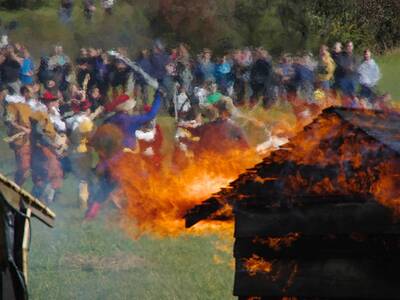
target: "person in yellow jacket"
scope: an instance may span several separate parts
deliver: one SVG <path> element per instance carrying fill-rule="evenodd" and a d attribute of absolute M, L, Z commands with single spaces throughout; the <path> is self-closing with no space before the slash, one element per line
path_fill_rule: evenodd
<path fill-rule="evenodd" d="M 19 185 L 23 185 L 27 179 L 30 173 L 31 159 L 30 135 L 31 127 L 30 118 L 32 114 L 32 111 L 29 105 L 23 102 L 10 102 L 5 104 L 5 122 L 7 129 L 8 138 L 5 139 L 9 144 L 15 155 L 17 169 L 15 175 L 15 182 Z"/>
<path fill-rule="evenodd" d="M 331 82 L 333 78 L 335 69 L 336 69 L 336 65 L 333 59 L 330 54 L 329 49 L 326 45 L 322 45 L 320 49 L 320 58 L 317 70 L 317 80 L 319 87 L 320 88 L 325 91 L 329 91 L 331 87 Z"/>

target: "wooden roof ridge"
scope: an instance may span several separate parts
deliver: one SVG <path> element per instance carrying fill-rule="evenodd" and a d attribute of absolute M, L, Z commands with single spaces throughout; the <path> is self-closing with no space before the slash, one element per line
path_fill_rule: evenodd
<path fill-rule="evenodd" d="M 47 225 L 53 228 L 56 214 L 38 199 L 22 188 L 14 182 L 2 174 L 0 172 L 0 192 L 9 205 L 15 209 L 19 211 L 21 205 L 20 200 L 22 200 L 23 205 L 28 208 L 32 210 L 32 215 L 39 219 Z M 21 197 L 15 197 L 15 193 L 16 194 Z"/>

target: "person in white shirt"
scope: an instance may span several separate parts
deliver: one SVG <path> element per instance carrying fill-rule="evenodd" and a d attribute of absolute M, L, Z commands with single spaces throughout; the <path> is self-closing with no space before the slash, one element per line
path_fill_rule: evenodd
<path fill-rule="evenodd" d="M 115 1 L 113 0 L 102 0 L 101 3 L 105 13 L 108 15 L 112 15 L 112 9 Z"/>
<path fill-rule="evenodd" d="M 364 60 L 358 69 L 359 81 L 361 87 L 360 92 L 360 97 L 371 101 L 375 96 L 374 88 L 375 88 L 381 78 L 381 73 L 379 67 L 375 61 L 372 57 L 371 52 L 368 48 L 364 52 Z"/>

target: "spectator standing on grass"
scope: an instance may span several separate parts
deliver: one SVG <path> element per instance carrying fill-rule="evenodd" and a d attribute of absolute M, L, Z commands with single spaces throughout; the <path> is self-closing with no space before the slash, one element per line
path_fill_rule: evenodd
<path fill-rule="evenodd" d="M 212 51 L 209 49 L 204 49 L 200 59 L 198 67 L 200 72 L 201 81 L 215 81 L 215 76 L 216 66 L 212 60 Z"/>
<path fill-rule="evenodd" d="M 142 100 L 142 104 L 147 104 L 148 100 L 148 86 L 145 79 L 144 79 L 142 75 L 138 74 L 135 74 L 135 79 L 136 79 L 134 91 L 135 98 L 139 98 Z M 152 74 L 152 65 L 150 59 L 150 54 L 148 49 L 143 49 L 141 52 L 137 61 L 137 63 L 143 70 L 145 72 L 148 74 Z"/>
<path fill-rule="evenodd" d="M 160 40 L 156 40 L 154 44 L 152 54 L 151 53 L 150 59 L 152 67 L 152 71 L 151 75 L 159 81 L 159 82 L 162 81 L 166 73 L 166 69 L 165 68 L 167 64 L 169 61 L 169 56 L 165 50 L 165 48 L 163 44 Z"/>
<path fill-rule="evenodd" d="M 342 52 L 342 45 L 340 42 L 336 42 L 332 48 L 331 55 L 331 56 L 334 61 L 336 66 L 333 77 L 333 82 L 332 87 L 334 90 L 338 89 L 338 69 L 337 67 L 339 63 L 339 58 Z"/>
<path fill-rule="evenodd" d="M 276 69 L 276 75 L 278 79 L 278 94 L 281 99 L 287 100 L 288 98 L 288 94 L 293 92 L 295 89 L 293 86 L 293 80 L 294 74 L 293 61 L 292 57 L 288 54 L 284 54 L 281 59 Z"/>
<path fill-rule="evenodd" d="M 353 52 L 354 47 L 352 42 L 350 41 L 346 43 L 345 49 L 339 56 L 337 62 L 337 71 L 336 75 L 338 87 L 342 94 L 345 106 L 351 106 L 355 99 L 355 95 L 358 73 L 357 75 L 358 65 L 357 60 Z"/>
<path fill-rule="evenodd" d="M 370 101 L 375 97 L 374 89 L 381 77 L 381 73 L 379 67 L 376 63 L 372 57 L 371 52 L 368 48 L 364 52 L 364 59 L 362 63 L 358 69 L 359 78 L 359 82 L 361 87 L 360 92 L 360 97 Z"/>
<path fill-rule="evenodd" d="M 331 55 L 332 59 L 337 63 L 339 57 L 342 52 L 342 44 L 340 42 L 336 42 L 332 48 Z"/>
<path fill-rule="evenodd" d="M 226 55 L 225 55 L 221 57 L 216 65 L 215 70 L 215 78 L 220 90 L 225 94 L 231 96 L 232 96 L 233 92 L 233 85 L 232 66 Z"/>
<path fill-rule="evenodd" d="M 333 79 L 334 73 L 336 66 L 336 65 L 326 45 L 322 45 L 320 49 L 320 58 L 319 63 L 317 69 L 317 79 L 319 87 L 325 91 L 326 91 L 330 90 L 331 86 L 331 82 Z"/>
<path fill-rule="evenodd" d="M 103 8 L 106 15 L 112 15 L 112 11 L 114 4 L 115 1 L 113 0 L 101 0 L 101 4 Z"/>
<path fill-rule="evenodd" d="M 263 98 L 263 104 L 265 108 L 271 107 L 272 101 L 272 91 L 273 71 L 271 59 L 268 52 L 260 47 L 256 52 L 256 60 L 251 69 L 250 78 L 250 83 L 252 91 L 252 94 L 250 98 L 250 105 L 253 106 L 257 104 L 260 96 L 264 97 Z"/>
<path fill-rule="evenodd" d="M 65 23 L 69 23 L 71 20 L 73 8 L 73 0 L 61 0 L 60 2 L 60 6 L 59 15 L 61 22 Z"/>
<path fill-rule="evenodd" d="M 94 13 L 96 10 L 95 1 L 93 0 L 83 0 L 83 11 L 85 19 L 89 22 L 92 20 Z"/>

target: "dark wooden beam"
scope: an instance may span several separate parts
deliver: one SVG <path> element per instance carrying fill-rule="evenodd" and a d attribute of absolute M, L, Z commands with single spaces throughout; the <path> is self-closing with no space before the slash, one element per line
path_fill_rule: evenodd
<path fill-rule="evenodd" d="M 400 233 L 400 222 L 394 218 L 392 210 L 375 201 L 370 201 L 365 203 L 351 203 L 320 205 L 312 206 L 263 210 L 247 209 L 235 209 L 235 238 L 241 238 L 263 236 L 284 236 L 290 233 L 300 232 L 304 235 L 348 234 L 354 232 L 366 234 Z"/>
<path fill-rule="evenodd" d="M 399 299 L 400 291 L 400 286 L 398 283 L 398 271 L 400 267 L 400 259 L 395 260 L 382 258 L 377 260 L 365 259 L 350 260 L 342 259 L 326 259 L 305 261 L 287 260 L 278 260 L 273 262 L 271 273 L 256 273 L 254 276 L 250 275 L 244 266 L 243 262 L 237 261 L 234 290 L 234 295 L 244 297 L 249 295 L 263 297 L 294 297 L 309 298 L 350 299 L 354 298 L 361 299 L 372 299 L 376 300 L 387 299 Z"/>

